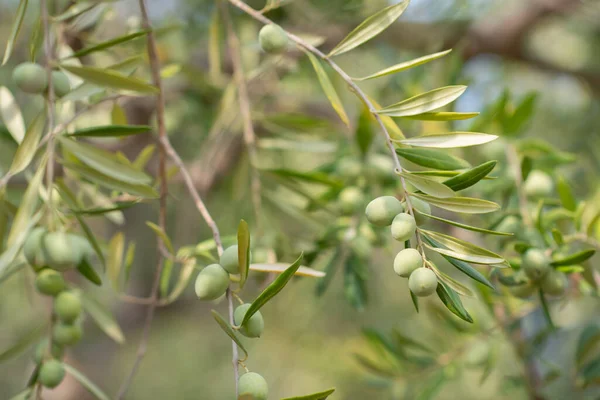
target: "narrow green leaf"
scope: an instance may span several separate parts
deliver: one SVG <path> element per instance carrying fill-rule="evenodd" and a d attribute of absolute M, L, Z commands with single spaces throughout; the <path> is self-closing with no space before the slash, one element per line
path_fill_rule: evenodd
<path fill-rule="evenodd" d="M 576 211 L 577 207 L 577 202 L 569 185 L 565 178 L 561 174 L 557 180 L 557 189 L 561 202 L 566 209 L 570 211 Z"/>
<path fill-rule="evenodd" d="M 466 147 L 484 144 L 492 141 L 498 138 L 498 136 L 488 134 L 472 132 L 448 132 L 450 133 L 431 134 L 400 140 L 399 142 L 403 144 L 417 147 L 436 148 L 453 148 Z"/>
<path fill-rule="evenodd" d="M 402 131 L 391 117 L 384 115 L 380 115 L 381 120 L 389 132 L 390 136 L 393 140 L 400 140 L 406 137 L 405 136 Z M 381 108 L 380 104 L 374 99 L 369 96 L 367 97 L 374 107 L 378 109 Z"/>
<path fill-rule="evenodd" d="M 193 273 L 195 270 L 196 259 L 192 258 L 185 261 L 183 265 L 180 269 L 180 272 L 176 282 L 172 290 L 166 298 L 167 303 L 169 304 L 177 300 L 184 291 L 188 285 L 192 277 Z"/>
<path fill-rule="evenodd" d="M 26 131 L 24 120 L 19 106 L 11 92 L 5 86 L 0 86 L 0 115 L 4 124 L 15 141 L 19 144 L 22 142 Z"/>
<path fill-rule="evenodd" d="M 577 346 L 575 354 L 575 361 L 578 366 L 582 365 L 585 360 L 587 356 L 593 353 L 594 348 L 596 348 L 600 342 L 600 328 L 597 324 L 593 323 L 586 326 L 581 332 L 578 339 Z"/>
<path fill-rule="evenodd" d="M 443 258 L 460 271 L 474 280 L 482 284 L 491 288 L 491 289 L 495 289 L 489 280 L 482 274 L 477 270 L 467 263 L 457 259 L 452 258 L 442 254 Z M 446 247 L 432 239 L 424 236 L 424 240 L 428 242 L 432 246 L 439 248 L 446 248 Z"/>
<path fill-rule="evenodd" d="M 171 254 L 175 254 L 174 248 L 170 239 L 166 233 L 162 228 L 155 224 L 147 220 L 146 225 L 149 227 L 154 231 L 157 236 L 159 236 Z"/>
<path fill-rule="evenodd" d="M 600 359 L 595 359 L 585 365 L 581 370 L 579 374 L 579 378 L 581 379 L 584 389 L 585 388 L 593 384 L 600 384 Z"/>
<path fill-rule="evenodd" d="M 433 270 L 437 277 L 439 281 L 445 283 L 448 287 L 452 289 L 460 295 L 470 297 L 475 297 L 472 291 L 464 285 L 458 281 L 454 279 L 437 268 L 431 260 L 428 260 L 427 263 L 433 267 Z"/>
<path fill-rule="evenodd" d="M 106 263 L 106 272 L 109 279 L 110 279 L 114 289 L 119 291 L 120 285 L 119 281 L 121 269 L 123 265 L 123 258 L 125 242 L 125 238 L 123 232 L 117 232 L 111 239 L 108 246 L 108 255 Z"/>
<path fill-rule="evenodd" d="M 113 207 L 101 208 L 92 208 L 75 210 L 71 210 L 74 214 L 83 215 L 89 215 L 91 216 L 96 215 L 100 215 L 122 210 L 127 209 L 139 203 L 136 199 L 135 201 L 123 202 L 116 203 Z"/>
<path fill-rule="evenodd" d="M 10 400 L 29 400 L 31 395 L 33 392 L 34 388 L 33 387 L 29 387 L 9 399 Z"/>
<path fill-rule="evenodd" d="M 150 94 L 155 93 L 159 90 L 158 89 L 144 81 L 137 78 L 127 76 L 110 69 L 88 66 L 81 66 L 83 67 L 62 64 L 60 67 L 65 70 L 81 78 L 87 82 L 103 87 L 119 90 L 124 90 Z"/>
<path fill-rule="evenodd" d="M 63 166 L 68 169 L 81 175 L 94 183 L 110 189 L 129 194 L 151 199 L 152 198 L 158 198 L 158 193 L 151 186 L 140 184 L 132 184 L 114 179 L 95 170 L 85 165 L 72 163 L 63 163 Z M 75 207 L 75 211 L 79 210 Z"/>
<path fill-rule="evenodd" d="M 594 249 L 587 249 L 560 259 L 552 261 L 550 264 L 553 266 L 565 266 L 579 264 L 591 258 L 595 254 L 596 250 Z"/>
<path fill-rule="evenodd" d="M 355 141 L 359 148 L 362 156 L 366 157 L 375 135 L 373 129 L 372 123 L 373 117 L 368 108 L 367 107 L 363 107 L 358 119 L 356 126 L 355 136 Z"/>
<path fill-rule="evenodd" d="M 218 8 L 214 8 L 210 18 L 208 38 L 208 51 L 209 73 L 211 81 L 215 82 L 222 78 L 221 35 L 221 20 Z"/>
<path fill-rule="evenodd" d="M 102 390 L 85 376 L 75 368 L 72 366 L 67 364 L 63 364 L 65 370 L 77 380 L 84 388 L 99 400 L 110 400 L 109 396 L 105 394 Z"/>
<path fill-rule="evenodd" d="M 446 234 L 420 229 L 421 234 L 445 246 L 448 249 L 443 249 L 432 246 L 432 250 L 448 256 L 454 258 L 464 261 L 479 264 L 502 264 L 506 262 L 501 256 L 493 252 L 473 244 Z"/>
<path fill-rule="evenodd" d="M 414 96 L 410 98 L 386 107 L 377 111 L 378 114 L 385 115 L 392 117 L 404 117 L 418 115 L 438 109 L 452 102 L 462 95 L 467 88 L 467 86 L 457 85 L 455 86 L 448 86 L 439 88 Z"/>
<path fill-rule="evenodd" d="M 537 93 L 532 93 L 527 95 L 516 108 L 512 116 L 505 118 L 502 125 L 503 131 L 505 134 L 512 135 L 519 133 L 530 119 L 533 113 L 537 99 Z"/>
<path fill-rule="evenodd" d="M 337 179 L 331 178 L 328 174 L 316 171 L 304 172 L 287 169 L 267 169 L 263 170 L 260 170 L 270 173 L 283 177 L 296 179 L 302 181 L 312 183 L 318 183 L 327 185 L 335 187 L 343 187 L 343 183 Z"/>
<path fill-rule="evenodd" d="M 291 264 L 289 268 L 279 275 L 252 303 L 246 313 L 240 326 L 245 324 L 254 314 L 272 298 L 280 292 L 294 275 L 296 271 L 300 266 L 303 255 L 302 253 L 295 262 Z"/>
<path fill-rule="evenodd" d="M 4 269 L 0 263 L 0 285 L 16 273 L 20 271 L 24 268 L 30 266 L 25 262 L 21 262 L 18 259 L 8 264 Z"/>
<path fill-rule="evenodd" d="M 445 170 L 457 170 L 471 167 L 467 161 L 438 150 L 421 148 L 397 148 L 396 153 L 401 157 L 413 163 L 424 167 Z"/>
<path fill-rule="evenodd" d="M 456 292 L 452 289 L 442 282 L 438 282 L 438 285 L 436 290 L 439 298 L 449 311 L 450 311 L 454 314 L 466 322 L 473 323 L 473 319 L 472 318 L 464 307 L 460 298 Z"/>
<path fill-rule="evenodd" d="M 419 313 L 419 301 L 417 296 L 409 290 L 410 295 L 412 302 L 413 305 L 417 313 Z"/>
<path fill-rule="evenodd" d="M 454 177 L 443 182 L 447 186 L 456 191 L 463 190 L 474 185 L 482 179 L 486 177 L 494 168 L 497 162 L 495 161 L 488 161 L 478 166 L 468 170 Z"/>
<path fill-rule="evenodd" d="M 355 48 L 368 41 L 382 32 L 386 29 L 400 17 L 409 4 L 409 0 L 403 0 L 398 3 L 387 7 L 376 13 L 368 18 L 346 36 L 327 56 L 330 57 L 342 54 Z"/>
<path fill-rule="evenodd" d="M 475 214 L 487 213 L 495 211 L 501 207 L 498 204 L 485 200 L 474 198 L 460 197 L 456 197 L 444 199 L 440 199 L 430 196 L 412 193 L 410 195 L 437 207 L 451 211 L 460 213 Z"/>
<path fill-rule="evenodd" d="M 240 275 L 240 280 L 239 285 L 241 289 L 244 286 L 248 276 L 250 263 L 250 234 L 248 225 L 246 221 L 242 219 L 239 224 L 237 232 L 238 252 L 238 259 Z"/>
<path fill-rule="evenodd" d="M 350 126 L 349 119 L 345 111 L 342 103 L 331 81 L 319 59 L 311 53 L 307 51 L 306 54 L 311 62 L 323 90 L 334 109 L 346 126 Z"/>
<path fill-rule="evenodd" d="M 406 117 L 407 119 L 427 121 L 448 121 L 463 120 L 470 119 L 476 117 L 481 113 L 477 112 L 430 112 Z"/>
<path fill-rule="evenodd" d="M 35 117 L 27 129 L 23 140 L 16 152 L 9 170 L 9 174 L 13 175 L 19 173 L 29 166 L 35 154 L 42 135 L 45 123 L 46 114 L 44 110 Z"/>
<path fill-rule="evenodd" d="M 135 258 L 135 251 L 136 247 L 135 242 L 130 241 L 125 254 L 124 267 L 123 266 L 124 271 L 123 276 L 124 274 L 124 285 L 126 285 L 129 281 L 131 269 Z"/>
<path fill-rule="evenodd" d="M 146 35 L 150 30 L 144 30 L 125 35 L 84 48 L 72 54 L 69 58 L 78 57 L 82 57 L 90 54 L 96 52 L 104 50 L 114 46 L 120 44 L 127 42 Z"/>
<path fill-rule="evenodd" d="M 302 396 L 284 398 L 284 399 L 281 400 L 324 400 L 328 398 L 331 394 L 335 392 L 336 388 L 332 388 L 325 391 L 320 392 Z"/>
<path fill-rule="evenodd" d="M 396 171 L 396 175 L 397 174 L 402 177 L 409 182 L 415 187 L 419 190 L 426 194 L 439 198 L 447 198 L 455 196 L 455 192 L 450 188 L 444 184 L 430 178 L 415 175 L 408 173 L 400 172 Z"/>
<path fill-rule="evenodd" d="M 250 264 L 249 270 L 259 272 L 272 273 L 279 274 L 284 272 L 289 267 L 288 264 L 280 263 L 276 263 L 266 264 L 263 263 L 259 264 Z M 326 276 L 326 273 L 304 266 L 300 266 L 294 275 L 297 276 L 309 277 L 322 278 Z"/>
<path fill-rule="evenodd" d="M 371 373 L 378 376 L 386 378 L 392 378 L 397 377 L 401 375 L 401 371 L 388 366 L 384 365 L 380 362 L 376 362 L 369 359 L 359 354 L 354 354 L 356 361 L 365 369 Z"/>
<path fill-rule="evenodd" d="M 120 137 L 145 133 L 149 133 L 151 130 L 151 126 L 139 125 L 108 125 L 106 126 L 97 126 L 78 130 L 72 133 L 67 134 L 67 136 L 80 137 Z"/>
<path fill-rule="evenodd" d="M 83 306 L 87 313 L 107 336 L 114 340 L 117 344 L 122 344 L 126 341 L 124 335 L 116 320 L 109 310 L 105 309 L 101 304 L 87 295 L 82 294 Z"/>
<path fill-rule="evenodd" d="M 19 355 L 31 347 L 31 345 L 40 339 L 43 335 L 45 326 L 41 325 L 29 330 L 25 333 L 19 336 L 17 341 L 6 349 L 0 352 L 0 363 L 11 359 Z"/>
<path fill-rule="evenodd" d="M 157 146 L 153 144 L 149 144 L 141 150 L 138 154 L 136 158 L 132 163 L 135 168 L 139 170 L 143 170 L 152 157 Z"/>
<path fill-rule="evenodd" d="M 2 63 L 2 66 L 6 64 L 10 57 L 13 51 L 15 42 L 17 38 L 21 28 L 24 18 L 28 4 L 28 0 L 20 0 L 17 10 L 13 17 L 14 18 L 12 27 L 10 32 L 5 51 Z"/>
<path fill-rule="evenodd" d="M 362 81 L 372 79 L 397 73 L 403 71 L 407 70 L 414 67 L 419 66 L 442 57 L 450 53 L 452 50 L 448 50 L 432 54 L 420 57 L 412 60 L 406 61 L 384 69 L 375 73 L 362 78 L 356 78 L 353 80 Z"/>
<path fill-rule="evenodd" d="M 432 219 L 442 222 L 464 229 L 472 231 L 477 232 L 494 235 L 503 236 L 513 236 L 513 233 L 506 232 L 502 232 L 490 230 L 483 228 L 472 226 L 464 224 L 454 221 L 446 219 L 430 214 L 424 213 L 417 209 L 416 210 L 418 213 Z"/>
<path fill-rule="evenodd" d="M 528 156 L 524 156 L 522 160 L 520 165 L 521 175 L 522 180 L 525 181 L 528 177 L 533 168 L 533 160 Z"/>
<path fill-rule="evenodd" d="M 76 17 L 80 15 L 97 6 L 100 3 L 97 1 L 81 1 L 74 4 L 61 14 L 58 15 L 52 18 L 56 22 L 62 22 Z"/>
<path fill-rule="evenodd" d="M 248 357 L 248 353 L 236 333 L 231 326 L 214 308 L 211 312 L 214 318 L 221 328 L 236 344 L 244 353 L 246 358 Z"/>
<path fill-rule="evenodd" d="M 111 110 L 111 122 L 113 125 L 122 126 L 129 126 L 128 123 L 126 114 L 124 109 L 115 101 Z"/>
<path fill-rule="evenodd" d="M 562 234 L 558 229 L 554 228 L 551 230 L 552 236 L 557 245 L 561 246 L 565 244 L 563 235 Z"/>
<path fill-rule="evenodd" d="M 77 269 L 81 275 L 82 275 L 91 282 L 101 287 L 102 281 L 100 277 L 89 263 L 87 259 L 83 258 L 81 262 L 78 264 Z"/>
<path fill-rule="evenodd" d="M 38 205 L 39 192 L 45 172 L 45 168 L 47 161 L 47 157 L 44 157 L 39 166 L 37 171 L 31 180 L 23 196 L 20 201 L 20 205 L 16 214 L 13 220 L 10 232 L 9 232 L 6 244 L 6 248 L 9 248 L 17 243 L 19 238 L 26 229 L 32 219 L 32 217 L 36 210 Z"/>
<path fill-rule="evenodd" d="M 129 165 L 124 163 L 112 153 L 99 149 L 91 145 L 82 143 L 70 139 L 58 137 L 62 146 L 77 157 L 81 162 L 103 174 L 108 176 L 116 180 L 131 184 L 147 184 L 152 181 L 151 177 Z"/>

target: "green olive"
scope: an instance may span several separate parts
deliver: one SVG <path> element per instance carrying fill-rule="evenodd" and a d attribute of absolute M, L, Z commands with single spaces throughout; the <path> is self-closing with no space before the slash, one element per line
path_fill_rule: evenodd
<path fill-rule="evenodd" d="M 241 376 L 238 381 L 238 400 L 267 400 L 268 396 L 268 386 L 266 380 L 260 375 L 256 373 L 252 372 L 248 372 Z"/>
<path fill-rule="evenodd" d="M 67 286 L 62 274 L 54 270 L 47 268 L 45 268 L 38 273 L 35 280 L 35 285 L 38 291 L 43 294 L 51 296 L 55 296 L 64 290 L 65 290 Z"/>
<path fill-rule="evenodd" d="M 41 249 L 44 258 L 47 262 L 47 266 L 58 271 L 63 271 L 74 268 L 79 264 L 82 258 L 82 251 L 81 247 L 77 246 L 72 239 L 72 235 L 64 232 L 50 232 L 42 237 L 41 242 L 42 244 Z"/>
<path fill-rule="evenodd" d="M 53 90 L 56 96 L 60 98 L 67 94 L 71 89 L 70 85 L 70 81 L 66 74 L 61 71 L 52 71 L 52 78 Z"/>
<path fill-rule="evenodd" d="M 372 246 L 370 241 L 366 237 L 358 235 L 353 238 L 350 242 L 350 247 L 355 255 L 362 259 L 367 259 L 371 256 L 372 252 Z"/>
<path fill-rule="evenodd" d="M 533 248 L 526 251 L 523 257 L 522 267 L 527 276 L 534 281 L 538 281 L 543 278 L 550 268 L 550 260 L 543 250 Z"/>
<path fill-rule="evenodd" d="M 423 267 L 423 259 L 420 252 L 415 249 L 411 248 L 406 249 L 402 250 L 396 255 L 393 265 L 394 272 L 398 275 L 402 277 L 408 278 L 412 272 L 419 268 Z"/>
<path fill-rule="evenodd" d="M 61 383 L 65 376 L 65 369 L 62 363 L 56 360 L 50 360 L 43 363 L 39 371 L 38 379 L 41 384 L 45 387 L 50 388 L 54 388 Z"/>
<path fill-rule="evenodd" d="M 543 197 L 548 196 L 552 194 L 554 188 L 554 184 L 552 178 L 547 174 L 539 170 L 535 170 L 531 171 L 524 183 L 524 189 L 527 196 L 532 197 Z"/>
<path fill-rule="evenodd" d="M 372 154 L 367 158 L 366 165 L 366 171 L 369 177 L 379 180 L 386 180 L 394 177 L 394 164 L 392 160 L 389 156 L 380 154 Z"/>
<path fill-rule="evenodd" d="M 38 269 L 44 266 L 46 262 L 44 256 L 43 252 L 41 250 L 41 242 L 42 238 L 48 231 L 43 227 L 37 227 L 30 232 L 24 244 L 23 249 L 23 254 L 28 262 L 34 269 Z"/>
<path fill-rule="evenodd" d="M 92 246 L 86 237 L 81 236 L 76 234 L 69 234 L 69 236 L 73 246 L 77 248 L 77 252 L 81 255 L 81 259 L 88 259 L 92 258 L 92 257 L 95 252 Z"/>
<path fill-rule="evenodd" d="M 413 235 L 416 229 L 416 223 L 415 219 L 411 215 L 404 213 L 399 213 L 393 220 L 391 228 L 391 233 L 393 238 L 399 241 L 403 242 L 410 239 Z"/>
<path fill-rule="evenodd" d="M 392 196 L 381 196 L 371 201 L 367 206 L 365 212 L 367 220 L 371 223 L 378 226 L 388 226 L 392 224 L 392 222 L 396 216 L 404 211 L 404 209 L 400 201 L 396 198 Z"/>
<path fill-rule="evenodd" d="M 43 361 L 48 350 L 48 339 L 42 339 L 36 346 L 34 352 L 33 359 L 36 364 L 40 364 Z M 64 349 L 56 343 L 52 343 L 51 356 L 56 359 L 61 359 L 64 353 Z"/>
<path fill-rule="evenodd" d="M 563 273 L 554 269 L 550 269 L 540 282 L 540 286 L 544 293 L 553 296 L 561 296 L 565 293 L 568 286 L 568 281 L 567 276 Z"/>
<path fill-rule="evenodd" d="M 220 264 L 211 264 L 206 267 L 199 273 L 195 282 L 195 291 L 198 298 L 202 300 L 215 300 L 225 293 L 229 284 L 229 274 Z"/>
<path fill-rule="evenodd" d="M 420 199 L 411 196 L 410 200 L 412 207 L 419 212 L 415 212 L 415 220 L 418 226 L 423 225 L 428 221 L 428 218 L 420 213 L 431 214 L 431 206 L 426 202 Z"/>
<path fill-rule="evenodd" d="M 238 249 L 238 245 L 232 245 L 223 251 L 222 255 L 220 256 L 220 260 L 219 264 L 228 272 L 232 274 L 238 274 L 239 272 Z"/>
<path fill-rule="evenodd" d="M 359 188 L 355 187 L 347 187 L 340 192 L 339 199 L 341 207 L 343 213 L 348 214 L 352 214 L 362 207 L 364 203 L 364 197 L 363 193 Z"/>
<path fill-rule="evenodd" d="M 362 164 L 354 158 L 350 157 L 344 157 L 337 162 L 335 170 L 338 175 L 344 178 L 349 179 L 354 179 L 360 176 L 362 172 Z"/>
<path fill-rule="evenodd" d="M 45 69 L 41 65 L 34 63 L 27 62 L 19 65 L 13 70 L 13 80 L 18 88 L 25 92 L 33 94 L 41 94 L 47 89 L 48 83 L 48 77 Z"/>
<path fill-rule="evenodd" d="M 62 321 L 66 323 L 71 323 L 77 319 L 81 315 L 83 307 L 79 296 L 72 292 L 65 291 L 59 294 L 56 298 L 54 304 L 54 311 L 57 317 Z"/>
<path fill-rule="evenodd" d="M 436 290 L 438 283 L 436 274 L 432 270 L 425 268 L 418 268 L 412 272 L 409 278 L 408 285 L 409 283 L 409 288 L 414 295 L 421 297 L 425 297 L 433 294 Z"/>
<path fill-rule="evenodd" d="M 262 315 L 259 310 L 250 317 L 250 319 L 242 326 L 241 326 L 239 331 L 245 336 L 251 338 L 256 338 L 260 337 L 264 329 L 264 320 Z M 234 312 L 234 320 L 235 324 L 239 326 L 242 322 L 251 304 L 247 303 L 237 307 Z"/>
<path fill-rule="evenodd" d="M 283 29 L 277 25 L 273 24 L 269 24 L 264 26 L 259 33 L 259 42 L 262 49 L 267 53 L 279 53 L 284 52 L 287 48 L 288 43 L 288 39 L 287 35 Z"/>
<path fill-rule="evenodd" d="M 521 224 L 519 218 L 513 215 L 509 215 L 500 222 L 495 229 L 496 231 L 516 234 L 521 231 Z"/>
<path fill-rule="evenodd" d="M 53 328 L 53 342 L 60 346 L 70 346 L 75 344 L 79 342 L 83 335 L 83 329 L 81 323 L 77 321 L 72 324 L 68 324 L 60 322 L 55 324 Z"/>

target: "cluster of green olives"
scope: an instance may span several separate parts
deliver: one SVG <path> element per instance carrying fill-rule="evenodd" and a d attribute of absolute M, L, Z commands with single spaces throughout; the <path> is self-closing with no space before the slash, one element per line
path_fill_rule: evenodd
<path fill-rule="evenodd" d="M 32 94 L 43 94 L 47 91 L 49 83 L 48 80 L 48 76 L 45 69 L 38 64 L 30 62 L 19 64 L 13 71 L 13 80 L 18 88 L 24 92 Z M 62 97 L 68 93 L 71 89 L 69 78 L 61 71 L 56 70 L 51 72 L 53 90 L 55 95 L 58 97 Z"/>
<path fill-rule="evenodd" d="M 81 236 L 61 231 L 50 232 L 41 226 L 33 230 L 25 241 L 23 252 L 26 259 L 36 272 L 35 286 L 39 293 L 54 297 L 53 311 L 55 318 L 52 331 L 52 342 L 50 346 L 47 339 L 39 343 L 34 353 L 34 361 L 40 365 L 39 382 L 46 387 L 51 388 L 55 387 L 63 380 L 65 373 L 61 360 L 65 347 L 75 345 L 83 336 L 82 317 L 83 306 L 79 295 L 74 291 L 70 290 L 63 276 L 63 272 L 77 267 L 83 259 L 91 257 L 92 250 L 88 241 Z"/>
<path fill-rule="evenodd" d="M 546 294 L 552 296 L 560 296 L 564 294 L 568 287 L 568 280 L 566 275 L 562 272 L 558 271 L 550 266 L 551 258 L 544 250 L 536 248 L 530 248 L 524 253 L 522 258 L 521 269 L 516 272 L 513 277 L 516 284 L 507 287 L 514 296 L 521 298 L 526 298 L 532 296 L 538 287 Z"/>
<path fill-rule="evenodd" d="M 404 205 L 394 196 L 381 196 L 371 201 L 367 206 L 365 212 L 367 220 L 372 224 L 378 226 L 391 226 L 391 234 L 394 239 L 401 242 L 406 242 L 412 237 L 416 230 L 417 224 L 422 225 L 425 221 L 425 217 L 416 212 L 415 217 L 405 212 Z M 412 248 L 407 248 L 402 250 L 396 255 L 393 265 L 394 272 L 398 275 L 408 279 L 409 288 L 414 295 L 421 297 L 432 295 L 436 290 L 438 283 L 436 274 L 430 269 L 425 267 L 423 258 L 420 252 Z M 414 209 L 423 213 L 430 214 L 431 212 L 429 204 L 418 199 L 411 197 L 411 204 Z"/>
<path fill-rule="evenodd" d="M 202 269 L 198 275 L 195 282 L 195 291 L 198 298 L 202 300 L 215 300 L 225 295 L 230 283 L 230 274 L 233 275 L 239 274 L 239 268 L 238 245 L 232 245 L 223 251 L 218 264 L 211 264 Z M 259 374 L 252 372 L 247 372 L 239 378 L 238 385 L 239 395 L 238 399 L 243 400 L 266 400 L 268 395 L 268 387 L 264 378 Z M 249 338 L 259 338 L 262 334 L 264 330 L 264 320 L 262 314 L 258 310 L 243 326 L 241 324 L 251 304 L 245 303 L 237 307 L 234 311 L 234 323 L 242 335 Z"/>
<path fill-rule="evenodd" d="M 287 50 L 289 40 L 287 34 L 282 28 L 277 25 L 273 24 L 269 24 L 260 29 L 258 38 L 261 49 L 266 53 L 277 54 L 284 52 Z"/>

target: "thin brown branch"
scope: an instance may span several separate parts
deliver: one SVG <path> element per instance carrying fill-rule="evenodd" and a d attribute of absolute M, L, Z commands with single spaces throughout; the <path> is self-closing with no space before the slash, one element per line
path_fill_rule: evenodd
<path fill-rule="evenodd" d="M 251 192 L 257 228 L 260 234 L 261 230 L 262 208 L 260 175 L 257 166 L 258 160 L 257 153 L 256 136 L 252 120 L 250 103 L 247 80 L 242 61 L 241 56 L 239 39 L 232 24 L 231 17 L 227 5 L 224 1 L 220 0 L 219 4 L 227 33 L 228 48 L 234 71 L 234 76 L 237 86 L 238 98 L 238 102 L 243 123 L 243 135 L 249 157 L 251 168 Z"/>
<path fill-rule="evenodd" d="M 167 136 L 165 118 L 165 102 L 160 70 L 160 66 L 154 34 L 150 23 L 145 0 L 139 0 L 139 4 L 143 27 L 148 30 L 147 37 L 147 49 L 153 83 L 158 90 L 156 97 L 156 111 L 159 141 L 162 143 Z M 157 263 L 150 296 L 152 301 L 148 307 L 140 341 L 133 367 L 123 382 L 115 399 L 120 400 L 124 398 L 136 374 L 147 351 L 148 343 L 157 303 L 161 276 L 164 265 L 164 258 L 161 251 L 157 249 Z M 159 215 L 159 225 L 166 233 L 166 223 L 168 188 L 166 158 L 166 151 L 163 145 L 159 147 L 159 169 L 158 173 L 160 184 Z M 159 236 L 156 248 L 160 249 L 162 245 L 162 240 Z"/>
<path fill-rule="evenodd" d="M 375 119 L 385 137 L 386 143 L 391 153 L 395 167 L 401 173 L 403 169 L 401 165 L 390 135 L 383 121 L 377 112 L 375 107 L 369 98 L 344 70 L 325 54 L 299 37 L 286 31 L 286 36 L 303 49 L 313 54 L 330 65 L 345 82 L 361 101 L 364 104 L 368 107 L 369 111 Z M 275 23 L 240 0 L 227 0 L 233 5 L 241 10 L 256 20 L 266 25 Z M 414 217 L 415 213 L 409 196 L 405 195 L 408 212 Z M 419 232 L 417 230 L 416 235 L 418 247 L 423 253 L 422 242 Z M 403 177 L 399 177 L 405 194 L 409 193 L 408 192 L 406 183 Z"/>

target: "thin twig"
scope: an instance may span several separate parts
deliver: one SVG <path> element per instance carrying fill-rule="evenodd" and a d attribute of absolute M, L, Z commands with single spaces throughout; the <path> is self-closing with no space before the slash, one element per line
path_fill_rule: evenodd
<path fill-rule="evenodd" d="M 377 122 L 386 139 L 386 143 L 392 155 L 395 167 L 400 172 L 404 172 L 401 164 L 390 135 L 382 119 L 377 112 L 376 108 L 369 98 L 347 73 L 325 54 L 299 37 L 291 33 L 284 31 L 288 38 L 305 50 L 310 52 L 325 62 L 328 63 L 349 86 L 352 92 L 356 94 L 363 104 L 365 104 Z M 227 0 L 233 5 L 241 10 L 256 20 L 266 25 L 275 23 L 274 22 L 240 0 Z M 410 215 L 414 217 L 415 213 L 409 196 L 405 195 L 406 204 Z M 417 246 L 423 253 L 423 247 L 421 238 L 418 230 L 416 233 L 417 242 Z M 400 177 L 401 184 L 404 192 L 408 194 L 407 186 L 403 177 Z"/>
<path fill-rule="evenodd" d="M 123 382 L 116 397 L 117 400 L 123 399 L 135 376 L 139 368 L 147 350 L 151 328 L 157 304 L 161 276 L 164 265 L 164 259 L 161 250 L 162 240 L 159 236 L 157 239 L 157 263 L 150 296 L 152 300 L 148 307 L 141 337 L 133 367 Z M 160 62 L 158 58 L 156 44 L 146 7 L 145 0 L 139 0 L 139 4 L 143 27 L 148 31 L 147 36 L 147 49 L 152 77 L 153 83 L 158 90 L 156 97 L 156 112 L 158 128 L 158 136 L 161 143 L 167 135 L 166 131 L 165 116 L 165 102 L 164 95 L 160 73 Z M 163 145 L 159 147 L 159 170 L 158 172 L 160 184 L 159 215 L 159 225 L 166 233 L 167 200 L 168 194 L 168 188 L 166 160 L 166 152 Z"/>
<path fill-rule="evenodd" d="M 528 204 L 526 195 L 523 189 L 523 182 L 520 165 L 516 149 L 513 144 L 508 144 L 507 147 L 506 154 L 509 165 L 512 170 L 515 182 L 515 187 L 516 187 L 520 213 L 524 224 L 528 227 L 532 227 L 533 223 L 528 208 Z"/>
<path fill-rule="evenodd" d="M 260 174 L 257 167 L 258 163 L 256 136 L 253 125 L 247 81 L 241 57 L 239 39 L 233 27 L 230 14 L 226 4 L 223 0 L 219 0 L 219 4 L 227 32 L 227 38 L 229 54 L 233 65 L 234 73 L 234 77 L 237 85 L 238 99 L 239 107 L 243 122 L 243 134 L 249 157 L 251 169 L 251 192 L 257 229 L 260 235 L 261 231 L 262 207 Z"/>

